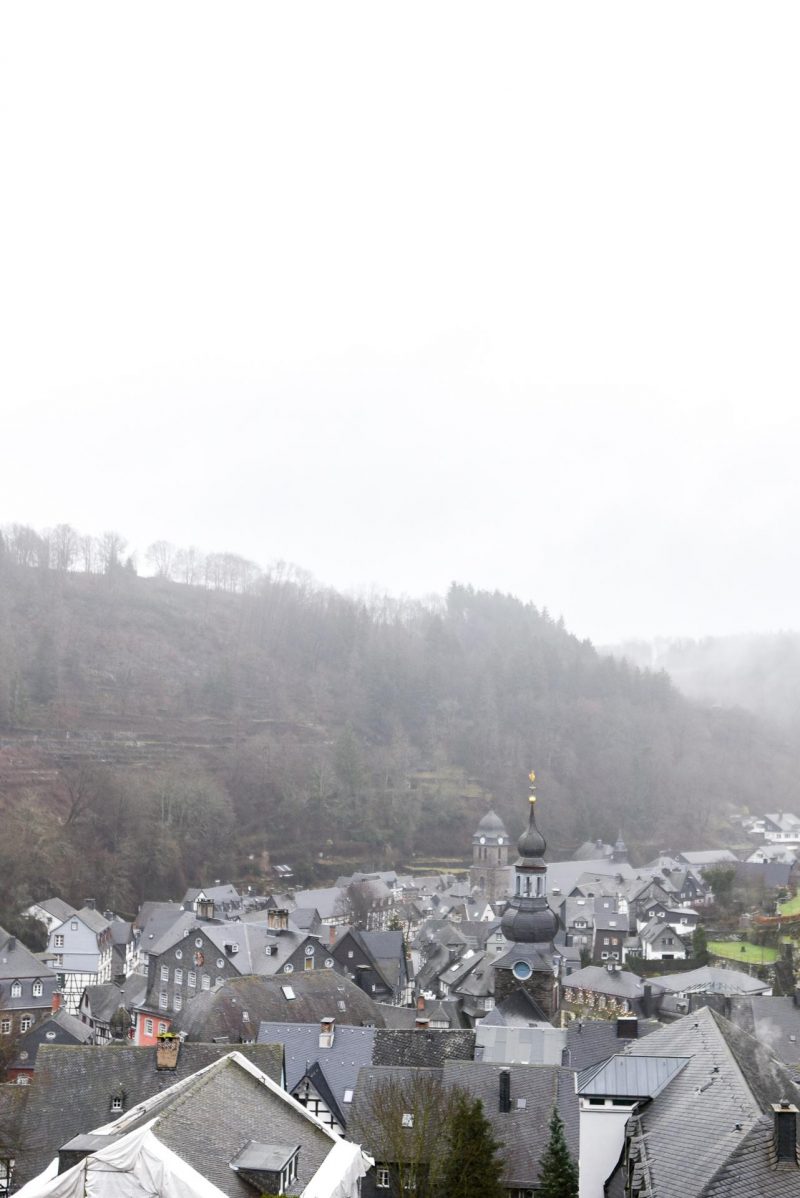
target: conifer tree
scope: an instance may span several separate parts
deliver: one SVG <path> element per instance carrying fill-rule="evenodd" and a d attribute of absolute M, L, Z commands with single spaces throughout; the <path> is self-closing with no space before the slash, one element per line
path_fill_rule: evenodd
<path fill-rule="evenodd" d="M 541 1159 L 539 1185 L 536 1198 L 578 1198 L 578 1169 L 570 1153 L 566 1140 L 563 1122 L 555 1105 L 549 1123 L 550 1135 L 549 1141 Z"/>
<path fill-rule="evenodd" d="M 458 1094 L 449 1125 L 446 1150 L 441 1164 L 436 1191 L 441 1198 L 505 1198 L 506 1191 L 501 1182 L 503 1164 L 496 1154 L 501 1145 L 492 1135 L 491 1125 L 485 1116 L 481 1099 L 472 1099 L 465 1091 Z"/>

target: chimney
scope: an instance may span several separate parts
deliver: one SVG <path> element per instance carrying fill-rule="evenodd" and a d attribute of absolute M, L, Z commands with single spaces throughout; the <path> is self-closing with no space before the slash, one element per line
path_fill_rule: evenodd
<path fill-rule="evenodd" d="M 426 1004 L 424 995 L 420 994 L 417 998 L 416 1003 L 417 1012 L 421 1013 L 425 1011 Z"/>
<path fill-rule="evenodd" d="M 156 1053 L 156 1071 L 175 1070 L 177 1066 L 181 1042 L 179 1037 L 168 1033 L 157 1036 Z"/>
<path fill-rule="evenodd" d="M 332 947 L 335 945 L 336 937 L 336 933 L 337 929 L 335 924 L 331 924 L 329 927 L 329 946 Z"/>
<path fill-rule="evenodd" d="M 328 1049 L 333 1047 L 335 1035 L 335 1022 L 334 1018 L 328 1017 L 322 1017 L 320 1024 L 319 1047 Z"/>
<path fill-rule="evenodd" d="M 213 899 L 204 898 L 198 899 L 195 903 L 195 914 L 200 919 L 209 920 L 213 920 L 215 905 Z"/>
<path fill-rule="evenodd" d="M 793 998 L 794 1005 L 797 1007 L 800 1007 L 800 986 L 796 986 L 794 989 Z"/>
<path fill-rule="evenodd" d="M 777 1162 L 790 1162 L 797 1166 L 797 1122 L 798 1108 L 784 1098 L 779 1104 L 772 1104 L 774 1115 L 774 1131 L 773 1146 Z"/>
<path fill-rule="evenodd" d="M 52 995 L 51 1004 L 51 1013 L 54 1014 L 58 1012 L 61 1008 L 62 1002 L 62 994 L 58 991 L 54 991 Z"/>
<path fill-rule="evenodd" d="M 6 951 L 11 952 L 16 949 L 16 937 L 10 935 L 4 947 Z"/>
<path fill-rule="evenodd" d="M 649 984 L 645 984 L 643 989 L 642 1004 L 642 1012 L 645 1018 L 650 1018 L 652 1014 L 652 986 Z"/>
<path fill-rule="evenodd" d="M 424 1031 L 429 1029 L 430 1025 L 430 1018 L 426 1012 L 420 1012 L 415 1019 L 415 1031 Z"/>
<path fill-rule="evenodd" d="M 267 914 L 267 925 L 269 930 L 276 932 L 282 932 L 288 930 L 288 909 L 280 908 L 271 908 Z"/>
<path fill-rule="evenodd" d="M 507 1113 L 511 1111 L 511 1082 L 510 1071 L 507 1069 L 502 1069 L 499 1074 L 499 1111 L 502 1113 Z"/>
<path fill-rule="evenodd" d="M 623 1015 L 617 1017 L 617 1037 L 634 1039 L 638 1037 L 638 1018 L 634 1015 Z"/>
<path fill-rule="evenodd" d="M 95 898 L 86 898 L 84 905 L 88 910 L 95 910 L 96 902 Z"/>

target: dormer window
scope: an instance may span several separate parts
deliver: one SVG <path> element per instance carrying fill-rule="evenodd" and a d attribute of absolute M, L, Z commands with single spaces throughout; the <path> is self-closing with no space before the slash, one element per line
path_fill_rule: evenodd
<path fill-rule="evenodd" d="M 124 1097 L 120 1094 L 112 1095 L 111 1102 L 111 1112 L 122 1112 L 124 1108 Z"/>
<path fill-rule="evenodd" d="M 34 997 L 41 997 L 43 994 L 43 984 L 40 979 L 36 979 L 33 983 L 32 992 Z"/>
<path fill-rule="evenodd" d="M 17 998 L 21 997 L 22 993 L 22 984 L 18 981 L 14 981 L 11 986 L 10 994 L 12 998 Z"/>

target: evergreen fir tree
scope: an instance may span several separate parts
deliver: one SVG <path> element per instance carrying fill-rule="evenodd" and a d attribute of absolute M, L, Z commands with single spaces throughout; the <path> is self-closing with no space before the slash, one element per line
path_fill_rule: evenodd
<path fill-rule="evenodd" d="M 549 1125 L 550 1135 L 548 1144 L 541 1158 L 539 1186 L 536 1198 L 578 1198 L 578 1169 L 571 1155 L 566 1141 L 563 1121 L 554 1105 Z"/>
<path fill-rule="evenodd" d="M 501 1145 L 492 1135 L 491 1125 L 484 1114 L 482 1102 L 462 1092 L 457 1097 L 447 1132 L 447 1145 L 435 1191 L 442 1198 L 505 1198 L 507 1192 L 501 1182 L 503 1164 L 496 1154 Z"/>

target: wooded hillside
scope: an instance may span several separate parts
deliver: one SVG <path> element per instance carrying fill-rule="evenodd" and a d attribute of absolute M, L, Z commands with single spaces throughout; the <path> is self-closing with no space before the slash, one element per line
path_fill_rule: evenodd
<path fill-rule="evenodd" d="M 589 835 L 613 840 L 619 830 L 640 855 L 715 843 L 726 804 L 776 810 L 793 799 L 797 763 L 779 736 L 749 714 L 697 707 L 677 693 L 665 674 L 653 675 L 595 652 L 543 612 L 510 597 L 454 584 L 442 602 L 359 602 L 281 571 L 260 577 L 244 594 L 138 576 L 122 565 L 103 574 L 26 565 L 0 554 L 0 915 L 14 897 L 59 891 L 75 902 L 93 894 L 99 903 L 130 911 L 140 898 L 177 896 L 186 885 L 215 877 L 257 875 L 263 852 L 294 865 L 300 882 L 337 874 L 343 865 L 388 866 L 467 855 L 474 826 L 490 798 L 515 836 L 524 817 L 525 779 L 532 765 L 540 778 L 541 818 L 553 855 L 566 854 Z"/>

